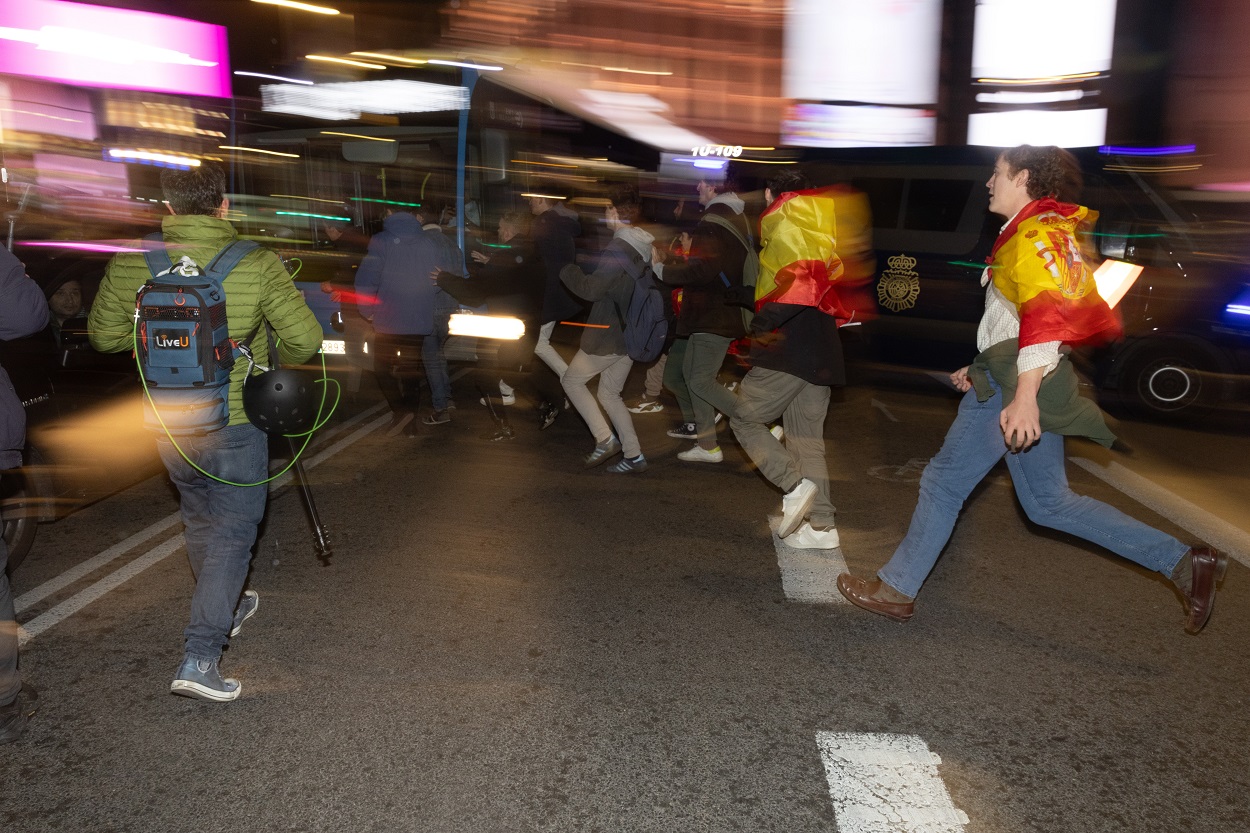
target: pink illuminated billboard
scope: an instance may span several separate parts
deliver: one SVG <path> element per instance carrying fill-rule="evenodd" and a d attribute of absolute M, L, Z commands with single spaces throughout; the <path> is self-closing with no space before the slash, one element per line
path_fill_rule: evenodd
<path fill-rule="evenodd" d="M 140 90 L 228 98 L 231 94 L 227 39 L 225 27 L 165 15 L 52 0 L 1 0 L 0 5 L 0 74 L 34 77 L 76 85 Z"/>

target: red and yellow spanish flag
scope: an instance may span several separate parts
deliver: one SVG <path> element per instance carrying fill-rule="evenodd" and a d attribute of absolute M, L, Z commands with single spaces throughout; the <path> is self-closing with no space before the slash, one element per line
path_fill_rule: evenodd
<path fill-rule="evenodd" d="M 755 296 L 755 307 L 758 311 L 765 303 L 787 303 L 814 307 L 842 321 L 851 318 L 840 302 L 833 286 L 843 275 L 843 264 L 835 252 L 836 229 L 834 196 L 827 188 L 784 193 L 768 207 L 760 219 L 762 247 Z"/>
<path fill-rule="evenodd" d="M 994 285 L 1017 309 L 1021 325 L 1019 343 L 1021 347 L 1052 341 L 1076 345 L 1112 341 L 1121 334 L 1120 320 L 1098 293 L 1093 274 L 1082 257 L 1075 237 L 1078 227 L 1098 216 L 1084 207 L 1046 198 L 1030 202 L 1000 233 L 988 259 Z"/>

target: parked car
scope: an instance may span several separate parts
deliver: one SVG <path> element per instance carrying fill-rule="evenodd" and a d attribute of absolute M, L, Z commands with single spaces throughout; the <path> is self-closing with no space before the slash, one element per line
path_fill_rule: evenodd
<path fill-rule="evenodd" d="M 1250 215 L 1215 222 L 1201 210 L 1154 186 L 1119 159 L 1085 149 L 1077 152 L 1087 180 L 1080 202 L 1099 212 L 1097 223 L 1083 243 L 1100 269 L 1100 288 L 1108 277 L 1128 279 L 1128 288 L 1117 306 L 1124 323 L 1124 338 L 1109 346 L 1077 354 L 1105 404 L 1121 404 L 1136 414 L 1166 421 L 1193 420 L 1218 407 L 1245 407 L 1250 383 L 1250 280 L 1244 223 Z M 847 182 L 867 193 L 872 207 L 878 315 L 859 328 L 845 328 L 850 356 L 863 362 L 948 371 L 968 363 L 975 353 L 975 331 L 984 307 L 984 291 L 979 281 L 985 260 L 1004 219 L 989 214 L 986 182 L 998 151 L 984 147 L 827 151 L 806 161 L 809 174 L 818 182 Z"/>

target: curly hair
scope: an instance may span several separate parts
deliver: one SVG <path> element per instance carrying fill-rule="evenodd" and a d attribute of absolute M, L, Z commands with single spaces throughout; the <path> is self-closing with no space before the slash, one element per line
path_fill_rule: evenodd
<path fill-rule="evenodd" d="M 222 168 L 209 160 L 189 170 L 166 169 L 161 172 L 160 182 L 164 198 L 178 215 L 214 215 L 220 207 L 225 196 L 226 184 L 225 174 Z"/>
<path fill-rule="evenodd" d="M 1049 197 L 1065 202 L 1075 202 L 1079 196 L 1084 183 L 1079 162 L 1070 152 L 1055 146 L 1034 147 L 1028 144 L 1005 150 L 1000 157 L 1007 163 L 1009 175 L 1014 176 L 1021 170 L 1028 170 L 1027 194 L 1034 200 Z"/>
<path fill-rule="evenodd" d="M 641 201 L 638 188 L 632 184 L 618 183 L 609 187 L 608 198 L 612 206 L 616 209 L 621 220 L 631 224 L 635 223 L 641 218 Z"/>

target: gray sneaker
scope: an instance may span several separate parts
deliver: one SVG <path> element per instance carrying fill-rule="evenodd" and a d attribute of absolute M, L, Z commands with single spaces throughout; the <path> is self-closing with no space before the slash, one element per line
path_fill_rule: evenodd
<path fill-rule="evenodd" d="M 607 441 L 601 443 L 597 443 L 593 451 L 582 459 L 586 468 L 592 468 L 604 463 L 609 459 L 622 451 L 622 447 L 616 436 L 612 435 Z"/>
<path fill-rule="evenodd" d="M 258 592 L 252 590 L 247 590 L 243 594 L 235 611 L 231 630 L 229 634 L 231 638 L 237 636 L 241 631 L 243 623 L 257 612 L 259 604 Z"/>
<path fill-rule="evenodd" d="M 234 679 L 222 678 L 218 665 L 219 659 L 207 660 L 186 656 L 180 666 L 170 687 L 171 693 L 209 702 L 227 702 L 238 698 L 241 693 L 241 683 Z"/>

